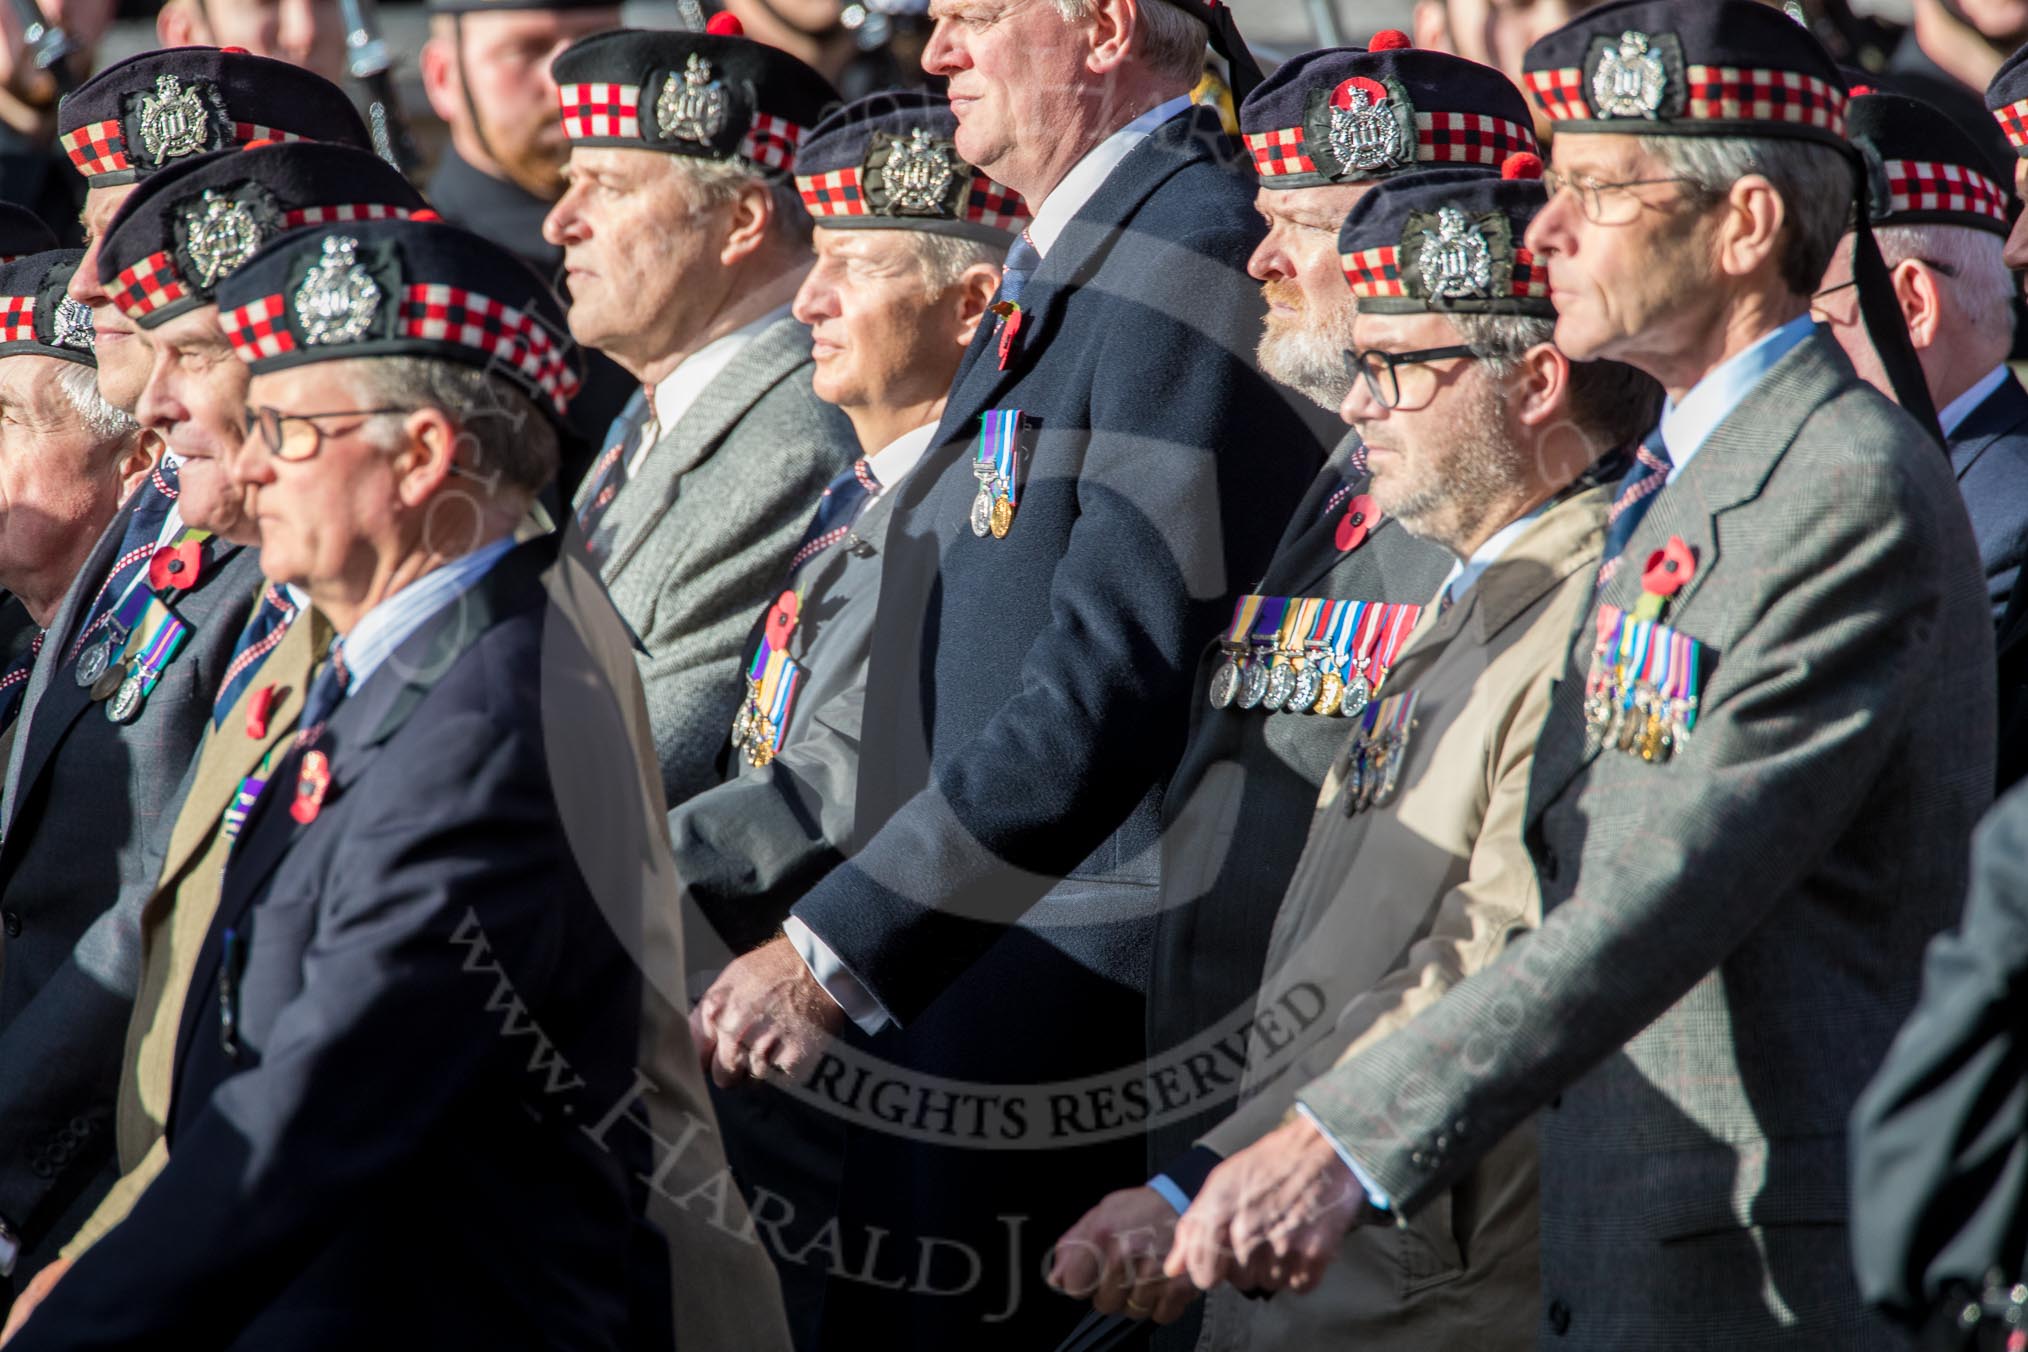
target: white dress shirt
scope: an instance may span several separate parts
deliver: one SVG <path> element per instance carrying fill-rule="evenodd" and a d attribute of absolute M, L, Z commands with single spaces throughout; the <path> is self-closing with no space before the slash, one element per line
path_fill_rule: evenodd
<path fill-rule="evenodd" d="M 1685 396 L 1681 403 L 1666 402 L 1659 422 L 1672 468 L 1665 483 L 1673 484 L 1711 435 L 1781 358 L 1816 331 L 1814 322 L 1807 312 L 1778 327 L 1707 373 Z"/>

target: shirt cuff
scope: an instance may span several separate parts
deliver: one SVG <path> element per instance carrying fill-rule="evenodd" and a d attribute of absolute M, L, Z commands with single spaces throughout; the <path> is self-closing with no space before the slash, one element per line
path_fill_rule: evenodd
<path fill-rule="evenodd" d="M 792 916 L 784 922 L 783 931 L 818 983 L 857 1027 L 869 1036 L 877 1033 L 893 1021 L 874 997 L 845 966 L 832 949 L 799 918 Z"/>
<path fill-rule="evenodd" d="M 1154 1191 L 1180 1215 L 1187 1211 L 1192 1200 L 1167 1174 L 1156 1174 L 1146 1185 Z"/>
<path fill-rule="evenodd" d="M 1365 1193 L 1370 1204 L 1377 1210 L 1391 1211 L 1391 1203 L 1386 1193 L 1375 1184 L 1368 1173 L 1327 1128 L 1308 1106 L 1299 1102 L 1296 1106 L 1299 1113 L 1332 1147 L 1334 1151 L 1351 1172 Z"/>

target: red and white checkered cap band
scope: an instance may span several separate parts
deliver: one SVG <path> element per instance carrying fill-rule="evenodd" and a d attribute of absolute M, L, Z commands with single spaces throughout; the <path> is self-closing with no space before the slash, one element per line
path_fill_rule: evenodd
<path fill-rule="evenodd" d="M 1028 224 L 1033 216 L 1021 195 L 983 174 L 975 173 L 965 209 L 965 217 L 969 221 L 994 229 L 1017 233 Z"/>
<path fill-rule="evenodd" d="M 1302 128 L 1296 127 L 1257 133 L 1246 133 L 1243 139 L 1254 157 L 1258 174 L 1264 178 L 1304 173 L 1316 173 L 1316 166 L 1305 151 L 1305 134 Z"/>
<path fill-rule="evenodd" d="M 797 147 L 806 134 L 806 129 L 792 122 L 764 113 L 756 113 L 752 124 L 742 139 L 739 152 L 742 157 L 764 168 L 785 171 L 793 170 Z"/>
<path fill-rule="evenodd" d="M 34 324 L 35 296 L 6 296 L 0 298 L 0 342 L 8 343 L 37 341 Z"/>
<path fill-rule="evenodd" d="M 1397 263 L 1397 249 L 1392 246 L 1384 246 L 1356 253 L 1342 255 L 1341 260 L 1352 291 L 1358 297 L 1399 297 L 1405 295 Z"/>
<path fill-rule="evenodd" d="M 559 87 L 559 101 L 564 131 L 573 140 L 593 137 L 638 139 L 641 135 L 639 115 L 641 90 L 639 85 L 598 82 L 563 85 Z"/>
<path fill-rule="evenodd" d="M 189 296 L 189 290 L 182 280 L 172 255 L 166 251 L 157 251 L 118 273 L 112 299 L 128 318 L 138 321 L 150 313 Z"/>
<path fill-rule="evenodd" d="M 1551 122 L 1591 120 L 1593 111 L 1587 101 L 1582 68 L 1569 67 L 1524 72 L 1524 83 Z"/>
<path fill-rule="evenodd" d="M 1997 182 L 1975 171 L 1956 164 L 1905 160 L 1888 160 L 1883 163 L 1889 187 L 1889 214 L 1920 212 L 1949 212 L 1982 216 L 2007 225 L 2007 195 Z"/>
<path fill-rule="evenodd" d="M 870 213 L 864 198 L 861 171 L 856 165 L 812 176 L 798 176 L 796 182 L 803 201 L 813 219 L 866 216 Z"/>
<path fill-rule="evenodd" d="M 1513 294 L 1516 298 L 1547 300 L 1549 294 L 1547 268 L 1536 265 L 1532 252 L 1526 248 L 1517 246 L 1514 252 L 1514 261 L 1512 270 Z"/>
<path fill-rule="evenodd" d="M 1539 153 L 1532 130 L 1508 120 L 1488 115 L 1439 111 L 1417 114 L 1419 161 L 1497 166 L 1516 153 Z"/>
<path fill-rule="evenodd" d="M 1708 120 L 1781 122 L 1810 127 L 1840 136 L 1844 135 L 1847 95 L 1828 82 L 1799 72 L 1729 66 L 1691 65 L 1686 70 L 1687 93 L 1679 120 Z M 1523 82 L 1552 122 L 1595 120 L 1580 67 L 1527 71 Z"/>
<path fill-rule="evenodd" d="M 2023 99 L 1996 110 L 1993 115 L 2011 145 L 2019 152 L 2028 153 L 2028 99 Z"/>
<path fill-rule="evenodd" d="M 267 140 L 280 143 L 309 142 L 312 138 L 280 129 L 267 127 L 247 122 L 235 122 L 235 138 L 241 145 L 260 140 Z"/>
<path fill-rule="evenodd" d="M 117 118 L 84 125 L 60 137 L 61 146 L 79 172 L 88 179 L 130 169 L 132 165 L 125 151 L 123 132 Z"/>
<path fill-rule="evenodd" d="M 240 360 L 250 364 L 257 360 L 276 357 L 296 349 L 297 345 L 286 324 L 284 296 L 277 294 L 260 298 L 237 308 L 221 311 L 220 322 Z"/>
<path fill-rule="evenodd" d="M 307 207 L 286 211 L 283 218 L 286 228 L 311 225 L 391 219 L 407 219 L 411 214 L 409 209 L 378 203 L 336 204 Z"/>
<path fill-rule="evenodd" d="M 400 331 L 406 337 L 457 343 L 510 365 L 549 397 L 559 410 L 565 409 L 581 383 L 565 353 L 550 332 L 525 312 L 474 291 L 438 283 L 418 283 L 405 286 Z"/>

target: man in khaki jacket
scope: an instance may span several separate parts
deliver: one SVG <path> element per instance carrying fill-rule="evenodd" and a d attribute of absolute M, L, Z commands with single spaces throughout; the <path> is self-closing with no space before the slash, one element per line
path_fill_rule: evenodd
<path fill-rule="evenodd" d="M 1545 197 L 1532 162 L 1499 181 L 1432 172 L 1385 183 L 1352 209 L 1339 245 L 1358 304 L 1354 384 L 1340 411 L 1367 443 L 1377 501 L 1412 533 L 1443 543 L 1458 560 L 1371 704 L 1351 719 L 1273 929 L 1237 1109 L 1151 1184 L 1217 1206 L 1222 1175 L 1206 1172 L 1277 1130 L 1317 1135 L 1291 1113 L 1297 1088 L 1434 1000 L 1539 920 L 1539 896 L 1519 830 L 1536 733 L 1599 557 L 1616 455 L 1654 417 L 1653 384 L 1615 363 L 1574 367 L 1552 346 L 1548 299 L 1519 239 Z M 1222 1289 L 1207 1303 L 1200 1350 L 1311 1346 L 1524 1348 L 1533 1345 L 1537 1286 L 1533 1141 L 1516 1132 L 1466 1185 L 1407 1225 L 1357 1231 L 1318 1291 L 1257 1303 Z M 1063 1238 L 1057 1279 L 1074 1291 L 1090 1290 L 1106 1255 L 1094 1303 L 1133 1317 L 1176 1318 L 1196 1293 L 1184 1278 L 1165 1285 L 1158 1272 L 1167 1237 L 1132 1230 L 1146 1189 L 1112 1195 Z"/>

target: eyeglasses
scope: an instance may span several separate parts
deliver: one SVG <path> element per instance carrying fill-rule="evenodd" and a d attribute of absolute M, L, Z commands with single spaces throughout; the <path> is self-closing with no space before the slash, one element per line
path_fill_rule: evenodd
<path fill-rule="evenodd" d="M 388 407 L 352 410 L 338 410 L 307 414 L 286 414 L 268 406 L 251 406 L 245 412 L 245 430 L 249 437 L 258 431 L 270 453 L 277 459 L 286 462 L 309 461 L 319 453 L 326 432 L 319 420 L 338 418 L 361 419 L 414 412 L 410 407 Z"/>
<path fill-rule="evenodd" d="M 1648 203 L 1632 190 L 1640 187 L 1674 184 L 1695 185 L 1695 180 L 1684 176 L 1673 176 L 1610 182 L 1604 182 L 1581 176 L 1546 169 L 1541 180 L 1546 191 L 1552 198 L 1567 190 L 1576 195 L 1581 213 L 1592 224 L 1610 226 L 1630 224 Z"/>
<path fill-rule="evenodd" d="M 1810 298 L 1813 305 L 1825 298 L 1855 287 L 1859 284 L 1856 277 L 1813 292 Z M 1950 279 L 1956 279 L 1960 274 L 1958 267 L 1952 264 L 1924 258 L 1918 258 L 1914 260 Z"/>
<path fill-rule="evenodd" d="M 1454 359 L 1477 359 L 1481 354 L 1471 346 L 1455 345 L 1400 353 L 1371 349 L 1360 351 L 1345 350 L 1342 354 L 1348 375 L 1355 379 L 1363 379 L 1370 394 L 1379 404 L 1390 410 L 1402 407 L 1404 402 L 1401 368 L 1408 368 L 1411 377 L 1408 399 L 1414 406 L 1421 406 L 1435 391 L 1438 373 L 1428 370 L 1428 363 Z"/>

